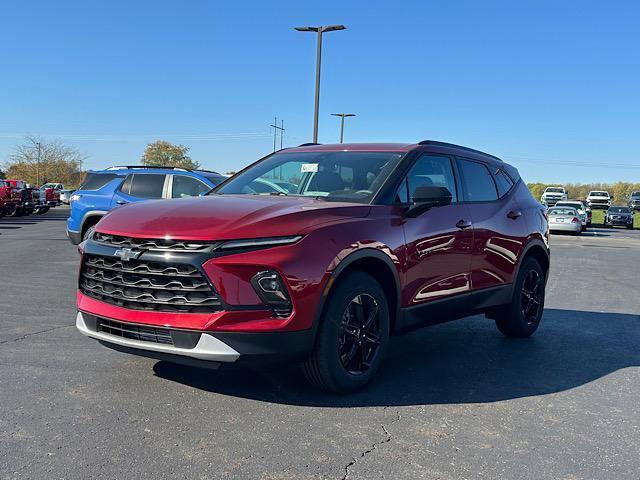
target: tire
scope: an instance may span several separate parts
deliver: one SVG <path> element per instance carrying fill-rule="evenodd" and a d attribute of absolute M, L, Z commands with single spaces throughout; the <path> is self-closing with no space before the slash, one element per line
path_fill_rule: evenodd
<path fill-rule="evenodd" d="M 22 208 L 16 208 L 8 215 L 11 217 L 19 217 L 23 215 L 23 211 Z"/>
<path fill-rule="evenodd" d="M 507 337 L 524 338 L 531 336 L 537 329 L 540 323 L 544 307 L 545 291 L 545 275 L 543 269 L 534 257 L 526 257 L 520 267 L 514 287 L 514 291 L 511 303 L 499 310 L 493 317 L 500 332 Z M 528 295 L 524 293 L 532 289 L 537 303 L 531 303 L 534 295 Z M 532 277 L 537 277 L 537 288 L 532 288 Z M 527 298 L 531 299 L 527 303 Z M 534 313 L 531 309 L 536 309 Z"/>
<path fill-rule="evenodd" d="M 94 233 L 96 228 L 95 225 L 93 225 L 88 228 L 87 229 L 83 235 L 82 240 L 85 241 L 89 239 L 93 234 Z"/>
<path fill-rule="evenodd" d="M 347 273 L 338 281 L 326 302 L 324 311 L 320 319 L 314 348 L 310 356 L 303 365 L 303 371 L 308 382 L 315 387 L 325 390 L 341 393 L 351 392 L 360 389 L 372 380 L 381 364 L 389 342 L 390 320 L 388 301 L 380 284 L 371 276 L 365 273 L 355 271 Z M 371 324 L 371 331 L 363 335 L 360 326 L 361 317 L 372 317 L 370 313 L 378 311 Z M 357 322 L 357 327 L 353 327 L 353 322 Z M 371 341 L 374 336 L 378 342 Z"/>

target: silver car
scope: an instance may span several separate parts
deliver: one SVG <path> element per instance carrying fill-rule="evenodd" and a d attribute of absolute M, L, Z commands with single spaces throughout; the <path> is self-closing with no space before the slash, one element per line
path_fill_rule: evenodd
<path fill-rule="evenodd" d="M 582 223 L 582 231 L 586 231 L 588 224 L 588 216 L 587 211 L 581 201 L 577 200 L 566 200 L 558 202 L 555 206 L 558 207 L 568 207 L 575 208 Z"/>
<path fill-rule="evenodd" d="M 578 236 L 582 231 L 582 222 L 579 217 L 578 211 L 572 207 L 553 207 L 548 210 L 548 222 L 550 231 L 559 231 L 568 232 Z"/>

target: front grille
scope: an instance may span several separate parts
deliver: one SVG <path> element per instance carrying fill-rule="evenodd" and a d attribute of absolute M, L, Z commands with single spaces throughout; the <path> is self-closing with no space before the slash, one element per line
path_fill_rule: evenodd
<path fill-rule="evenodd" d="M 212 251 L 221 242 L 206 242 L 179 240 L 163 239 L 147 239 L 114 235 L 96 232 L 93 238 L 94 241 L 112 246 L 119 247 L 135 248 L 143 250 L 176 251 L 203 252 Z"/>
<path fill-rule="evenodd" d="M 99 318 L 97 324 L 97 331 L 123 338 L 141 341 L 169 345 L 174 345 L 170 329 L 139 325 L 135 325 L 107 319 Z"/>
<path fill-rule="evenodd" d="M 218 295 L 196 267 L 186 264 L 172 264 L 155 261 L 133 260 L 124 261 L 117 258 L 84 254 L 80 277 L 80 291 L 87 296 L 128 309 L 170 312 L 197 313 L 208 313 L 221 310 L 221 302 Z"/>

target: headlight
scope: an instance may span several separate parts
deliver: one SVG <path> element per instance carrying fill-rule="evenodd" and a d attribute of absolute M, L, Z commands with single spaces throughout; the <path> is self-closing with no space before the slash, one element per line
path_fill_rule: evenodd
<path fill-rule="evenodd" d="M 301 239 L 303 235 L 296 235 L 294 236 L 274 237 L 251 239 L 225 241 L 217 247 L 217 250 L 221 250 L 259 248 L 264 248 L 285 245 L 294 243 Z"/>
<path fill-rule="evenodd" d="M 76 201 L 80 199 L 81 197 L 80 195 L 76 194 L 75 194 L 70 197 L 70 201 Z"/>

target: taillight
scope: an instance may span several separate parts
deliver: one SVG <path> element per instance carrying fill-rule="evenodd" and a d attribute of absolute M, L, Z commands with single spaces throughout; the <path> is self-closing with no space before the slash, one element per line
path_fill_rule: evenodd
<path fill-rule="evenodd" d="M 572 223 L 578 223 L 581 221 L 576 217 L 575 216 L 572 220 Z"/>

